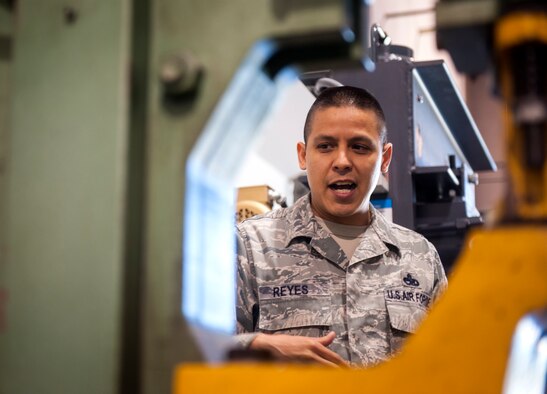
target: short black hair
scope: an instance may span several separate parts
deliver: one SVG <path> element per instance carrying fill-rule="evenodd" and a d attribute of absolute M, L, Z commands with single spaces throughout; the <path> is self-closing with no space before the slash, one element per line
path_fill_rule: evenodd
<path fill-rule="evenodd" d="M 304 142 L 306 143 L 311 130 L 314 115 L 319 110 L 332 107 L 354 107 L 363 110 L 370 110 L 376 114 L 379 126 L 379 132 L 382 143 L 387 143 L 387 132 L 385 124 L 385 115 L 378 101 L 371 93 L 364 89 L 351 86 L 339 86 L 325 89 L 316 99 L 312 105 L 307 115 L 304 127 Z"/>

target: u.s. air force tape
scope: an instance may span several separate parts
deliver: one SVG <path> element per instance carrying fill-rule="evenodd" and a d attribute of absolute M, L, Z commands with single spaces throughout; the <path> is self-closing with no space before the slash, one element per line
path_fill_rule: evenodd
<path fill-rule="evenodd" d="M 431 297 L 427 294 L 423 292 L 406 288 L 393 288 L 385 290 L 385 297 L 386 301 L 393 301 L 405 303 L 414 303 L 424 307 L 428 307 Z"/>

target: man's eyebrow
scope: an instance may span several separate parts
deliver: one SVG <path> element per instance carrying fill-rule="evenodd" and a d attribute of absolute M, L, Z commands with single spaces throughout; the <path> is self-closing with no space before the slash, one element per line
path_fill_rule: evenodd
<path fill-rule="evenodd" d="M 312 137 L 311 140 L 314 141 L 336 141 L 336 138 L 332 136 L 324 134 L 319 134 L 317 135 Z"/>
<path fill-rule="evenodd" d="M 339 140 L 338 139 L 330 135 L 326 134 L 320 134 L 310 137 L 310 141 L 314 143 L 321 142 L 336 142 Z M 371 138 L 367 136 L 362 135 L 364 136 L 359 135 L 361 136 L 356 136 L 349 139 L 348 140 L 348 144 L 360 143 L 375 144 L 375 141 Z"/>
<path fill-rule="evenodd" d="M 355 137 L 351 138 L 347 141 L 351 144 L 354 143 L 364 143 L 373 144 L 375 143 L 374 140 L 367 136 L 357 136 Z"/>

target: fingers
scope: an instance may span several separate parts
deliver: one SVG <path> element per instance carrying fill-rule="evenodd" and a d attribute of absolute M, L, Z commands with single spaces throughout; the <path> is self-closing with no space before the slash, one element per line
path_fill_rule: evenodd
<path fill-rule="evenodd" d="M 329 366 L 350 366 L 341 356 L 326 347 L 333 342 L 336 336 L 335 332 L 330 332 L 326 335 L 318 338 L 284 335 L 268 335 L 261 333 L 257 335 L 250 345 L 251 349 L 262 349 L 270 351 L 276 358 L 286 360 L 296 360 L 306 362 L 315 362 Z"/>
<path fill-rule="evenodd" d="M 326 335 L 317 339 L 320 346 L 317 349 L 318 354 L 327 360 L 337 365 L 341 365 L 348 366 L 349 364 L 340 356 L 336 353 L 331 350 L 327 347 L 333 342 L 336 337 L 336 334 L 333 330 Z"/>
<path fill-rule="evenodd" d="M 340 368 L 340 365 L 339 365 L 320 356 L 318 354 L 312 353 L 309 360 L 307 361 L 311 361 L 317 363 L 321 365 L 327 366 L 329 367 Z"/>
<path fill-rule="evenodd" d="M 318 338 L 318 342 L 324 346 L 328 346 L 333 342 L 336 337 L 336 333 L 334 331 L 330 331 L 328 334 L 322 337 Z"/>
<path fill-rule="evenodd" d="M 329 362 L 339 366 L 349 366 L 348 362 L 345 360 L 339 355 L 333 351 L 326 347 L 320 344 L 318 344 L 318 346 L 314 349 L 315 353 L 323 359 Z"/>

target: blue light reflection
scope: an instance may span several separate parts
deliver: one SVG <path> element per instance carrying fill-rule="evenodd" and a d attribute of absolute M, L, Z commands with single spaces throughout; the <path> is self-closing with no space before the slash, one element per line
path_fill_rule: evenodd
<path fill-rule="evenodd" d="M 229 334 L 235 331 L 235 194 L 234 177 L 259 131 L 261 123 L 276 104 L 277 99 L 285 88 L 297 79 L 297 71 L 287 68 L 283 70 L 272 80 L 262 72 L 262 67 L 275 49 L 271 41 L 261 41 L 254 46 L 235 75 L 204 129 L 187 162 L 183 241 L 183 295 L 182 310 L 186 319 L 192 323 L 209 330 Z"/>

